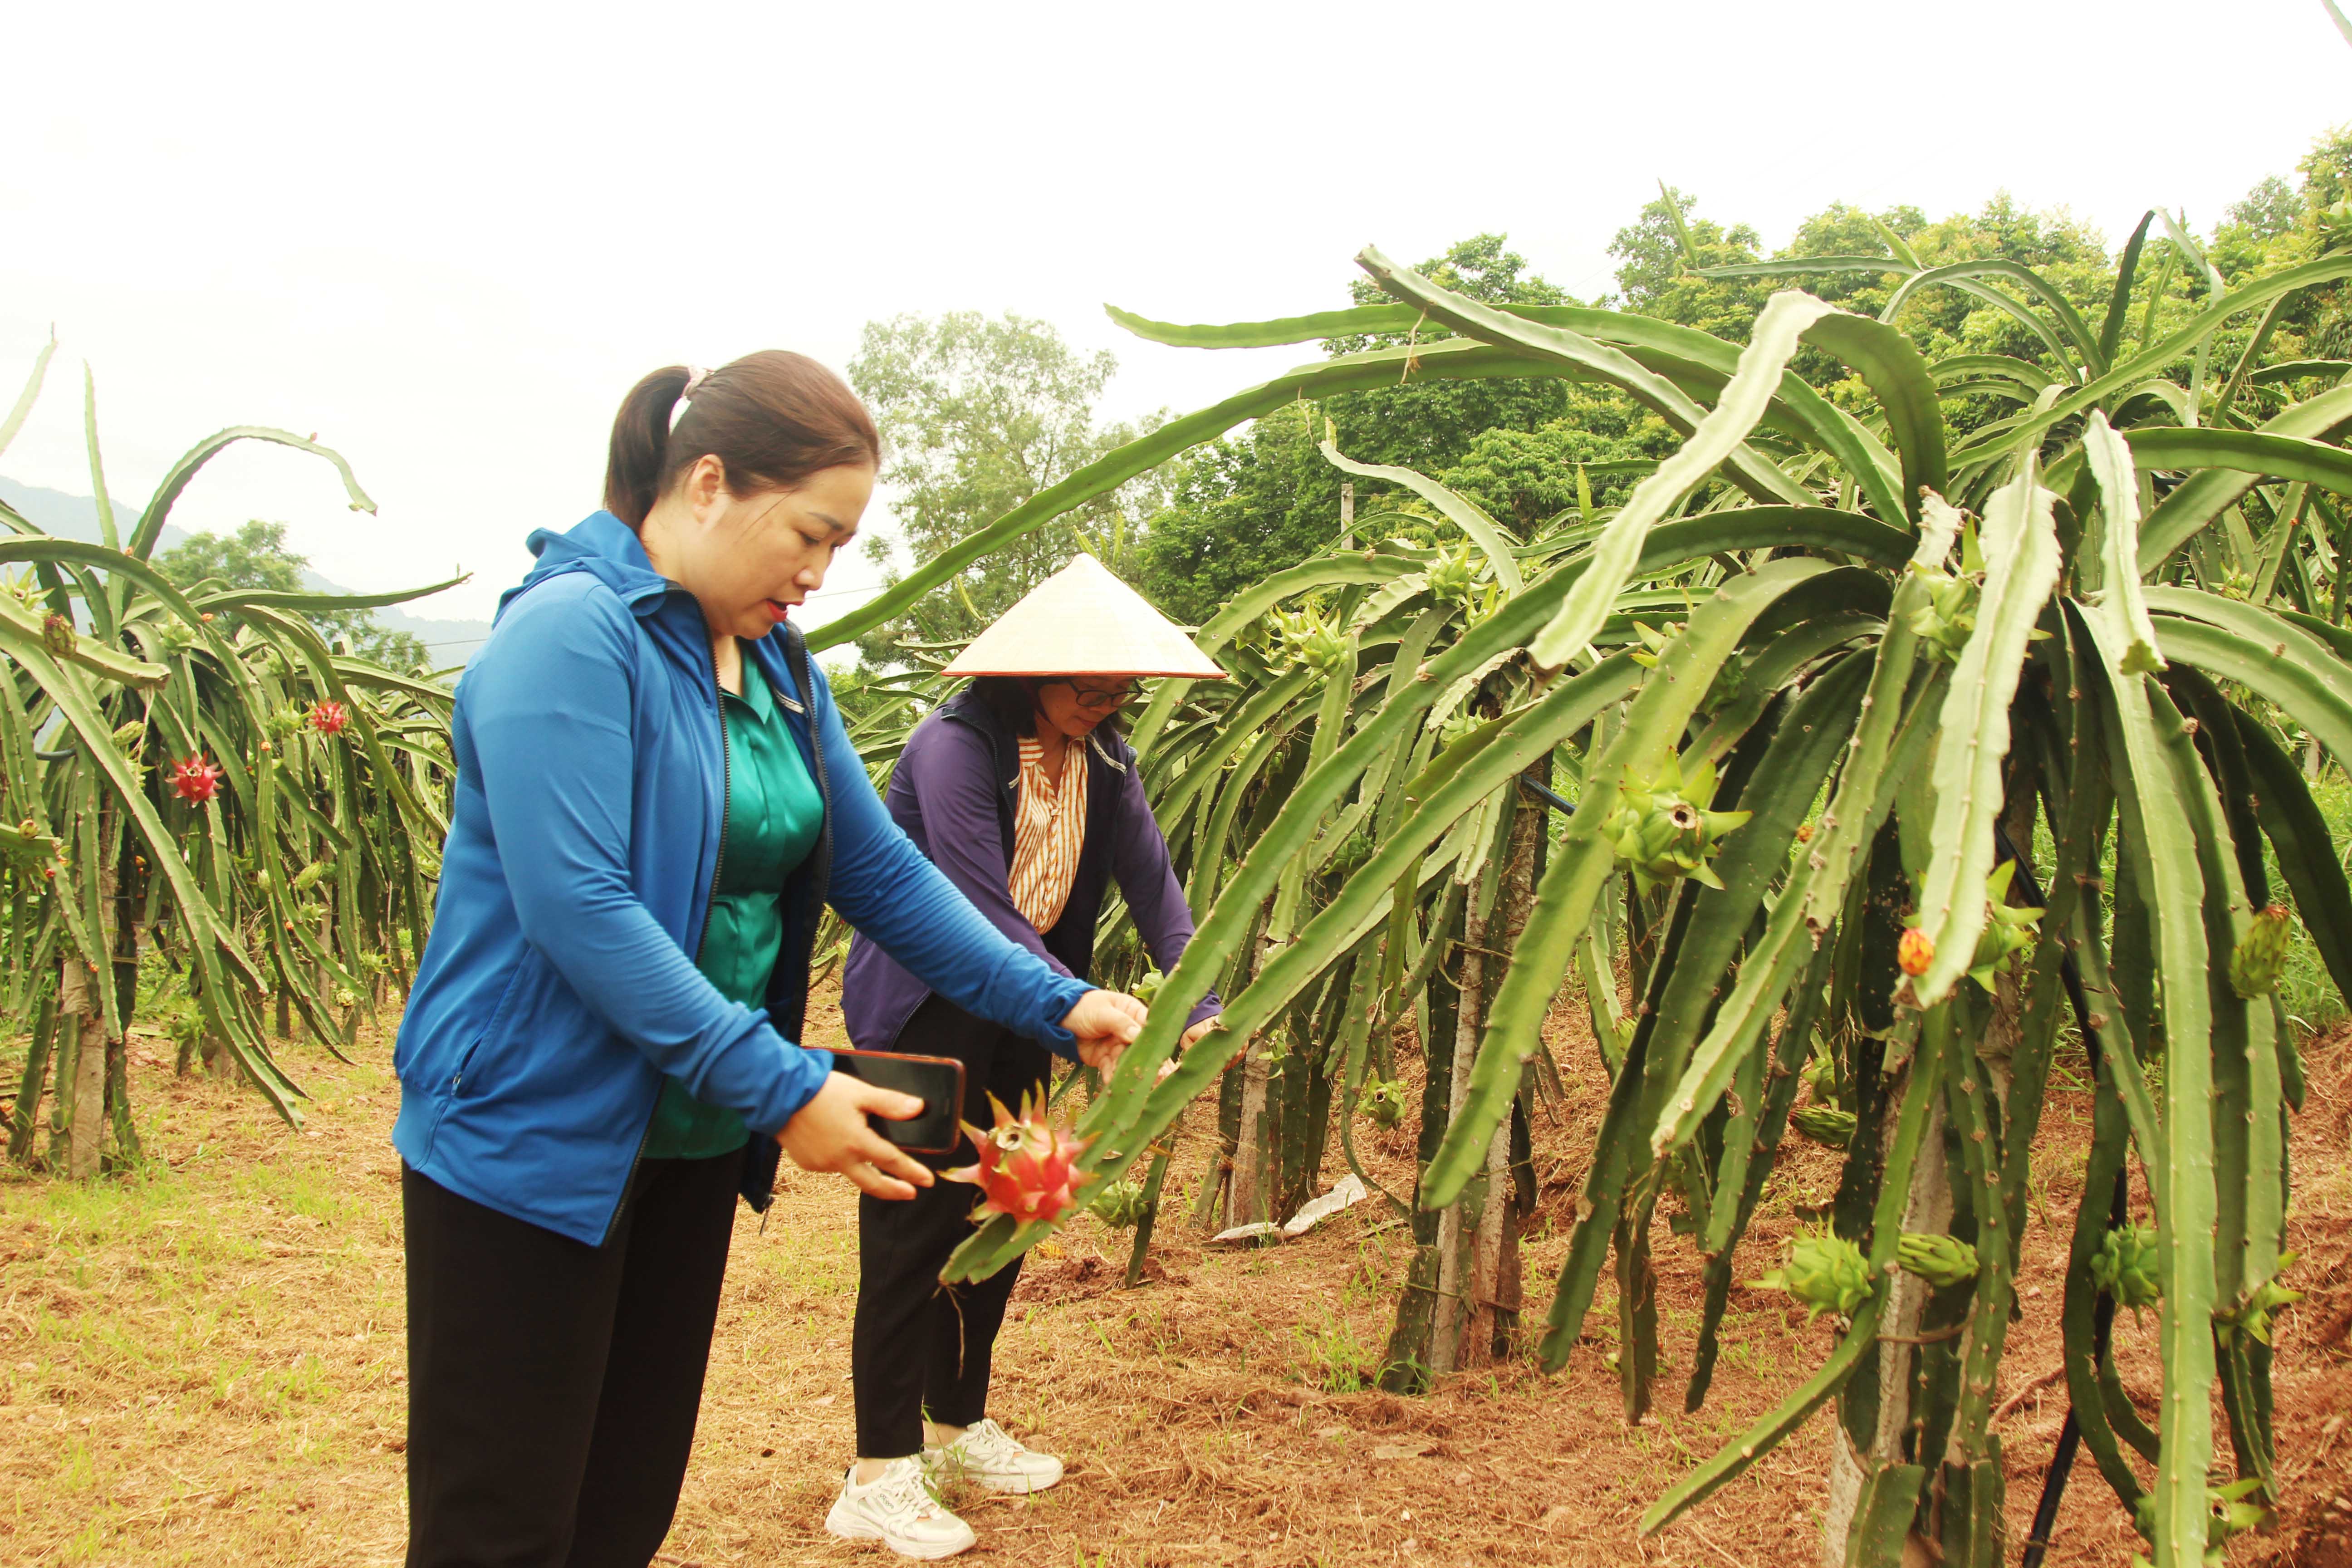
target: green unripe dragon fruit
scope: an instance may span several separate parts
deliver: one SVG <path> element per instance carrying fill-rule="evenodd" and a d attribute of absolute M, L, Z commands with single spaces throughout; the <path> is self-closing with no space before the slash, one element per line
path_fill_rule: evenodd
<path fill-rule="evenodd" d="M 1433 598 L 1441 603 L 1468 604 L 1471 596 L 1473 575 L 1472 556 L 1465 544 L 1456 554 L 1441 548 L 1427 571 L 1428 587 Z"/>
<path fill-rule="evenodd" d="M 1947 1289 L 1977 1278 L 1980 1267 L 1973 1246 L 1949 1235 L 1906 1232 L 1899 1238 L 1896 1259 L 1903 1268 L 1939 1289 Z"/>
<path fill-rule="evenodd" d="M 1856 1129 L 1856 1118 L 1853 1112 L 1830 1106 L 1806 1105 L 1794 1108 L 1790 1113 L 1790 1121 L 1801 1135 L 1811 1141 L 1843 1152 L 1850 1145 Z"/>
<path fill-rule="evenodd" d="M 2247 1478 L 2219 1488 L 2207 1488 L 2208 1521 L 2205 1551 L 2202 1554 L 2203 1568 L 2222 1568 L 2227 1560 L 2226 1542 L 2235 1535 L 2264 1525 L 2270 1518 L 2270 1510 L 2255 1500 L 2264 1483 L 2259 1476 Z M 2144 1538 L 2153 1542 L 2157 1533 L 2156 1495 L 2153 1491 L 2143 1492 L 2134 1504 L 2134 1524 Z M 2135 1554 L 2131 1561 L 2135 1568 L 2152 1568 L 2145 1555 Z"/>
<path fill-rule="evenodd" d="M 2215 1314 L 2225 1344 L 2231 1331 L 2242 1327 L 2262 1344 L 2271 1344 L 2270 1317 L 2273 1311 L 2305 1300 L 2303 1292 L 2285 1287 L 2275 1275 L 2248 1294 L 2242 1306 Z M 2297 1255 L 2291 1251 L 2279 1255 L 2278 1268 L 2280 1274 L 2294 1264 Z"/>
<path fill-rule="evenodd" d="M 1697 709 L 1702 713 L 1714 713 L 1736 699 L 1744 686 L 1746 662 L 1736 648 L 1725 656 Z M 1684 623 L 1668 623 L 1662 632 L 1639 620 L 1633 624 L 1643 646 L 1629 651 L 1633 660 L 1644 668 L 1655 668 L 1670 638 L 1684 630 Z"/>
<path fill-rule="evenodd" d="M 1720 849 L 1720 837 L 1745 824 L 1752 814 L 1745 811 L 1717 812 L 1706 806 L 1715 793 L 1714 766 L 1703 761 L 1685 779 L 1680 757 L 1669 754 L 1656 777 L 1641 781 L 1628 769 L 1619 805 L 1604 827 L 1620 861 L 1629 866 L 1643 891 L 1683 876 L 1712 888 L 1724 886 L 1708 863 Z"/>
<path fill-rule="evenodd" d="M 1670 637 L 1683 629 L 1683 623 L 1670 623 L 1661 631 L 1640 620 L 1635 620 L 1633 624 L 1643 646 L 1629 651 L 1629 657 L 1638 665 L 1646 668 L 1655 668 Z"/>
<path fill-rule="evenodd" d="M 1384 1129 L 1393 1128 L 1401 1121 L 1406 1108 L 1405 1088 L 1401 1080 L 1371 1079 L 1366 1081 L 1360 1101 L 1363 1112 L 1375 1125 Z"/>
<path fill-rule="evenodd" d="M 329 872 L 323 862 L 312 862 L 303 867 L 291 880 L 290 890 L 297 895 L 306 893 L 317 885 Z"/>
<path fill-rule="evenodd" d="M 1091 1205 L 1093 1212 L 1107 1224 L 1117 1229 L 1131 1228 L 1140 1223 L 1150 1210 L 1142 1184 L 1122 1177 L 1105 1185 Z"/>
<path fill-rule="evenodd" d="M 112 741 L 118 750 L 128 755 L 135 755 L 145 735 L 146 727 L 143 721 L 133 720 L 120 725 L 112 733 Z"/>
<path fill-rule="evenodd" d="M 2162 1283 L 2158 1268 L 2158 1232 L 2152 1225 L 2139 1224 L 2108 1231 L 2090 1265 L 2093 1279 L 2120 1304 L 2131 1308 L 2137 1316 L 2143 1309 L 2156 1304 L 2162 1296 Z"/>
<path fill-rule="evenodd" d="M 52 610 L 44 617 L 42 633 L 45 648 L 53 656 L 64 657 L 75 650 L 76 634 L 71 621 L 66 616 Z"/>
<path fill-rule="evenodd" d="M 1873 1293 L 1866 1258 L 1856 1245 L 1825 1229 L 1803 1233 L 1793 1242 L 1787 1264 L 1757 1280 L 1759 1287 L 1782 1289 L 1808 1307 L 1808 1322 L 1825 1310 L 1850 1318 Z"/>
<path fill-rule="evenodd" d="M 1302 665 L 1317 674 L 1328 674 L 1338 667 L 1348 652 L 1348 640 L 1339 628 L 1326 622 L 1318 609 L 1308 604 L 1294 614 L 1275 613 L 1272 618 L 1282 652 L 1291 663 Z"/>
<path fill-rule="evenodd" d="M 1441 749 L 1452 747 L 1481 728 L 1485 721 L 1466 708 L 1457 708 L 1444 717 L 1438 727 Z"/>
<path fill-rule="evenodd" d="M 2275 988 L 2283 973 L 2292 927 L 2289 910 L 2275 903 L 2256 913 L 2245 936 L 2238 942 L 2229 958 L 2228 975 L 2232 991 L 2241 998 L 2250 1000 L 2268 994 Z"/>
<path fill-rule="evenodd" d="M 1969 975 L 1988 992 L 1994 990 L 1997 974 L 2014 954 L 2032 945 L 2036 938 L 2042 909 L 2011 907 L 2006 901 L 2016 862 L 2004 860 L 1987 879 L 1988 918 L 1972 953 Z"/>
<path fill-rule="evenodd" d="M 1129 994 L 1149 1006 L 1152 1004 L 1166 978 L 1157 967 L 1149 967 L 1132 987 Z"/>
<path fill-rule="evenodd" d="M 1974 576 L 1933 572 L 1926 574 L 1931 580 L 1928 604 L 1912 615 L 1911 629 L 1922 643 L 1922 650 L 1932 659 L 1956 660 L 1973 632 L 1980 595 L 1979 584 Z"/>

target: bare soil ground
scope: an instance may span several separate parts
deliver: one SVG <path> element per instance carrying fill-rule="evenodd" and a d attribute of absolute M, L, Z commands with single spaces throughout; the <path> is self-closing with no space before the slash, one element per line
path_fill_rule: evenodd
<path fill-rule="evenodd" d="M 1119 1289 L 1127 1238 L 1087 1219 L 1030 1262 L 1003 1339 L 994 1415 L 1072 1462 L 1066 1485 L 1022 1502 L 956 1497 L 982 1537 L 973 1560 L 1028 1564 L 1653 1563 L 1766 1568 L 1816 1561 L 1830 1433 L 1826 1415 L 1655 1540 L 1634 1534 L 1645 1503 L 1792 1387 L 1829 1348 L 1832 1333 L 1770 1292 L 1736 1290 L 1713 1395 L 1698 1415 L 1679 1413 L 1696 1327 L 1698 1268 L 1686 1242 L 1659 1237 L 1666 1358 L 1659 1415 L 1629 1430 L 1609 1365 L 1615 1321 L 1605 1285 L 1586 1347 L 1553 1379 L 1520 1361 L 1457 1376 L 1423 1399 L 1370 1392 L 1409 1244 L 1376 1199 L 1280 1249 L 1208 1253 L 1182 1224 L 1181 1194 L 1169 1206 L 1148 1283 Z M 289 1133 L 254 1098 L 200 1079 L 174 1079 L 163 1043 L 142 1040 L 133 1077 L 150 1169 L 80 1190 L 12 1171 L 0 1179 L 0 1563 L 131 1565 L 396 1563 L 404 1542 L 402 1256 L 388 1035 L 364 1034 L 350 1068 L 304 1046 L 286 1053 L 313 1097 L 306 1129 Z M 793 1174 L 767 1225 L 740 1215 L 694 1461 L 666 1564 L 777 1564 L 889 1560 L 824 1537 L 820 1521 L 853 1447 L 846 1350 L 856 1278 L 855 1202 L 844 1184 Z M 2311 1299 L 2278 1324 L 2278 1423 L 2287 1496 L 2273 1531 L 2239 1544 L 2232 1561 L 2324 1568 L 2352 1563 L 2352 1032 L 2311 1045 L 2312 1100 L 2296 1131 L 2295 1282 Z M 2021 1397 L 2002 1419 L 2013 1542 L 2022 1539 L 2065 1407 L 2063 1387 L 2031 1385 L 2056 1366 L 2064 1232 L 2079 1195 L 2084 1097 L 2062 1085 L 2052 1104 L 2005 1380 Z M 1602 1097 L 1589 1037 L 1563 1012 L 1557 1045 L 1573 1097 L 1536 1135 L 1545 1194 L 1527 1258 L 1532 1318 L 1548 1300 Z M 2069 1489 L 2051 1563 L 2123 1563 L 2138 1542 L 2086 1458 Z M 1751 1279 L 1835 1176 L 1830 1155 L 1792 1142 L 1739 1272 Z M 2154 1330 L 2119 1324 L 2128 1381 L 2152 1411 Z M 1410 1179 L 1410 1143 L 1402 1132 L 1367 1146 L 1376 1173 L 1400 1188 Z M 1198 1181 L 1202 1139 L 1188 1139 L 1171 1189 Z M 23 1042 L 0 1043 L 0 1081 L 15 1083 Z"/>

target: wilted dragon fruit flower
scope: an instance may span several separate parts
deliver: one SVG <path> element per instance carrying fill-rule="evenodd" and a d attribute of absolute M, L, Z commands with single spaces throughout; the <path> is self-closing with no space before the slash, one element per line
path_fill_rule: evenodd
<path fill-rule="evenodd" d="M 1049 1124 L 1033 1098 L 1025 1099 L 1018 1119 L 992 1095 L 996 1124 L 986 1131 L 966 1123 L 963 1130 L 980 1152 L 976 1163 L 943 1173 L 946 1179 L 980 1186 L 984 1196 L 974 1215 L 1007 1215 L 1020 1223 L 1050 1223 L 1068 1208 L 1084 1179 L 1076 1172 L 1076 1162 L 1092 1140 L 1079 1139 Z"/>
<path fill-rule="evenodd" d="M 1857 1126 L 1855 1112 L 1832 1106 L 1815 1104 L 1794 1107 L 1790 1115 L 1790 1125 L 1810 1141 L 1841 1152 L 1850 1147 Z"/>
<path fill-rule="evenodd" d="M 344 703 L 333 700 L 320 700 L 312 707 L 309 715 L 309 721 L 311 727 L 322 735 L 332 737 L 339 734 L 350 723 L 351 714 Z"/>
<path fill-rule="evenodd" d="M 215 797 L 223 772 L 200 752 L 182 760 L 174 765 L 168 777 L 169 785 L 180 798 L 193 804 L 203 804 Z"/>

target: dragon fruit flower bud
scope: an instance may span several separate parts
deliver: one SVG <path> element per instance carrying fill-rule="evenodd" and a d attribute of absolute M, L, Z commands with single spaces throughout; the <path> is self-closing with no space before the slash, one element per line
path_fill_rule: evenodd
<path fill-rule="evenodd" d="M 1973 1246 L 1949 1235 L 1905 1232 L 1899 1238 L 1896 1256 L 1901 1268 L 1939 1289 L 1947 1289 L 1976 1278 L 1980 1265 Z"/>
<path fill-rule="evenodd" d="M 1803 1234 L 1793 1243 L 1787 1265 L 1758 1280 L 1759 1286 L 1782 1289 L 1808 1307 L 1808 1321 L 1826 1310 L 1849 1318 L 1872 1294 L 1867 1259 L 1856 1245 L 1824 1229 Z"/>

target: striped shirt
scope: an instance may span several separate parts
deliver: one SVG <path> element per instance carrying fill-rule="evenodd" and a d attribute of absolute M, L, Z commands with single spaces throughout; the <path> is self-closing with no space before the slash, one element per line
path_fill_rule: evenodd
<path fill-rule="evenodd" d="M 1013 850 L 1008 876 L 1010 896 L 1016 909 L 1041 934 L 1055 927 L 1071 893 L 1085 836 L 1087 765 L 1082 746 L 1067 746 L 1059 789 L 1043 767 L 1043 744 L 1033 735 L 1019 740 L 1020 784 L 1015 813 Z"/>

